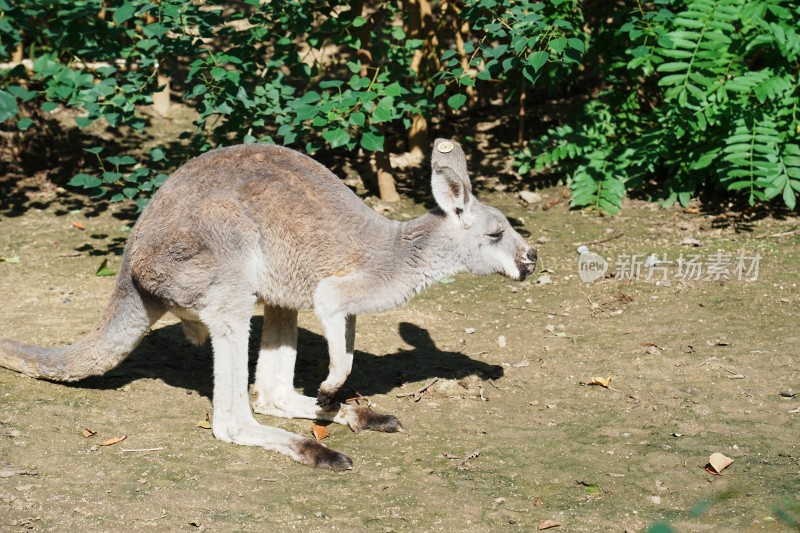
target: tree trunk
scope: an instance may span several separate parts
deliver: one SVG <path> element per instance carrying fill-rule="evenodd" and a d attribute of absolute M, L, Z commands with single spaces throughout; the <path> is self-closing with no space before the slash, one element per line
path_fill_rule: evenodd
<path fill-rule="evenodd" d="M 389 159 L 385 152 L 374 152 L 374 166 L 376 170 L 379 192 L 381 201 L 388 203 L 396 202 L 400 200 L 399 194 L 397 193 Z"/>
<path fill-rule="evenodd" d="M 408 16 L 406 20 L 405 33 L 409 39 L 420 39 L 424 42 L 423 46 L 416 50 L 410 66 L 415 75 L 419 79 L 426 50 L 436 48 L 437 40 L 433 27 L 432 9 L 428 0 L 403 0 L 403 7 Z M 428 125 L 426 117 L 420 113 L 412 117 L 412 124 L 408 134 L 408 140 L 409 152 L 416 157 L 423 157 L 428 147 L 429 142 L 428 135 Z"/>
<path fill-rule="evenodd" d="M 164 89 L 158 92 L 153 93 L 152 97 L 153 99 L 153 108 L 160 116 L 165 117 L 168 115 L 170 108 L 170 78 L 159 72 L 157 76 L 157 84 L 160 86 L 164 85 Z"/>
<path fill-rule="evenodd" d="M 518 137 L 517 142 L 519 150 L 524 146 L 525 140 L 525 136 L 526 96 L 526 81 L 524 77 L 523 78 L 520 86 L 518 124 Z"/>
<path fill-rule="evenodd" d="M 423 115 L 419 114 L 413 116 L 412 123 L 408 134 L 409 152 L 416 157 L 423 158 L 427 148 L 429 146 L 428 123 L 426 119 Z"/>
<path fill-rule="evenodd" d="M 453 29 L 455 34 L 457 50 L 461 58 L 460 63 L 465 75 L 473 77 L 472 69 L 469 58 L 465 55 L 464 40 L 464 34 L 469 32 L 469 27 L 467 23 L 460 25 L 459 20 L 454 18 L 453 21 Z M 468 99 L 468 106 L 471 107 L 475 105 L 477 98 L 476 92 L 474 86 L 464 86 L 465 92 Z"/>
<path fill-rule="evenodd" d="M 11 63 L 16 65 L 22 63 L 24 56 L 24 49 L 23 42 L 19 42 L 16 47 L 12 54 Z"/>

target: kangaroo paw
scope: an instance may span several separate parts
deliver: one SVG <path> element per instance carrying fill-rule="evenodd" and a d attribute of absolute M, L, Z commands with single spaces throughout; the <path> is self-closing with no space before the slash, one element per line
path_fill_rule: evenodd
<path fill-rule="evenodd" d="M 368 430 L 391 433 L 404 431 L 402 425 L 398 418 L 392 415 L 377 413 L 368 407 L 354 407 L 352 416 L 348 417 L 348 424 L 352 431 Z"/>
<path fill-rule="evenodd" d="M 327 447 L 311 439 L 304 439 L 292 446 L 298 461 L 313 467 L 326 468 L 338 472 L 352 469 L 352 460 L 346 456 Z"/>
<path fill-rule="evenodd" d="M 332 390 L 320 388 L 318 393 L 317 402 L 316 400 L 317 405 L 323 408 L 328 409 L 332 409 L 336 407 L 338 403 L 334 400 L 339 390 Z"/>

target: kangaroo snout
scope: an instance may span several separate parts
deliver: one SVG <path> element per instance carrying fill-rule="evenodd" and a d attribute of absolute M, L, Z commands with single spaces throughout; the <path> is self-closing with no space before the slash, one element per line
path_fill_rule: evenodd
<path fill-rule="evenodd" d="M 524 281 L 528 276 L 534 272 L 538 256 L 536 249 L 531 247 L 517 259 L 517 267 L 520 274 L 519 281 Z"/>

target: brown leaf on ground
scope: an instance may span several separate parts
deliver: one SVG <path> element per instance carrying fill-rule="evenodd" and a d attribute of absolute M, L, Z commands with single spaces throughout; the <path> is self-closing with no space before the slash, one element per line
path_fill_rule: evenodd
<path fill-rule="evenodd" d="M 536 497 L 533 502 L 533 505 L 536 507 L 541 506 L 543 503 L 543 501 L 541 497 Z"/>
<path fill-rule="evenodd" d="M 127 435 L 123 435 L 121 436 L 108 439 L 101 443 L 101 446 L 111 446 L 123 441 L 127 438 Z"/>
<path fill-rule="evenodd" d="M 330 432 L 326 426 L 316 425 L 316 424 L 311 426 L 311 430 L 314 436 L 317 441 L 321 441 L 326 438 L 330 436 Z"/>
<path fill-rule="evenodd" d="M 558 203 L 560 199 L 558 198 L 553 198 L 553 199 L 547 202 L 542 208 L 542 210 L 546 211 L 552 208 Z"/>
<path fill-rule="evenodd" d="M 561 525 L 559 522 L 552 520 L 547 519 L 549 520 L 542 520 L 538 522 L 537 529 L 539 531 L 548 529 L 558 527 Z"/>
<path fill-rule="evenodd" d="M 88 428 L 84 428 L 82 432 L 83 437 L 86 438 L 94 436 L 98 433 L 97 432 L 93 430 Z"/>
<path fill-rule="evenodd" d="M 77 229 L 81 230 L 85 230 L 85 228 L 84 224 L 78 221 L 73 220 L 71 223 L 72 226 Z"/>
<path fill-rule="evenodd" d="M 735 461 L 719 452 L 714 452 L 709 458 L 706 468 L 708 472 L 713 474 L 718 475 L 727 467 Z"/>
<path fill-rule="evenodd" d="M 613 377 L 609 375 L 608 377 L 593 377 L 586 385 L 600 386 L 604 388 L 610 388 L 610 383 Z"/>

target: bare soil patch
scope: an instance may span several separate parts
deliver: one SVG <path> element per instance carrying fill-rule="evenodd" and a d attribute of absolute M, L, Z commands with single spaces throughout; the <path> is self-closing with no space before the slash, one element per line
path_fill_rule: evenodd
<path fill-rule="evenodd" d="M 452 283 L 439 283 L 401 310 L 359 318 L 355 369 L 348 383 L 353 392 L 368 397 L 377 410 L 398 415 L 407 430 L 401 434 L 355 433 L 333 425 L 326 443 L 354 459 L 355 469 L 342 475 L 306 468 L 272 452 L 221 443 L 199 425 L 210 411 L 211 349 L 189 346 L 174 320 L 161 321 L 126 362 L 106 376 L 71 385 L 36 381 L 0 369 L 0 529 L 7 531 L 201 531 L 534 531 L 547 520 L 561 524 L 552 531 L 641 531 L 661 522 L 681 531 L 797 531 L 800 518 L 800 398 L 786 391 L 800 391 L 800 293 L 798 220 L 762 219 L 743 227 L 719 217 L 633 203 L 617 218 L 596 218 L 561 206 L 542 211 L 561 191 L 545 188 L 542 202 L 529 207 L 509 192 L 483 198 L 504 210 L 537 245 L 550 283 L 524 282 L 461 275 Z M 129 224 L 114 206 L 100 213 L 58 200 L 0 219 L 0 323 L 4 337 L 47 345 L 74 341 L 95 323 L 115 280 L 94 275 L 103 259 L 116 269 Z M 674 263 L 665 270 L 668 281 L 607 277 L 587 285 L 579 279 L 577 244 L 610 238 L 589 248 L 609 261 L 611 273 L 625 256 L 653 254 L 673 261 L 696 253 L 707 267 L 713 254 L 761 256 L 757 280 L 679 280 Z M 312 313 L 302 313 L 297 387 L 309 394 L 314 392 L 327 367 L 326 345 Z M 310 436 L 312 421 L 259 418 L 266 423 Z M 715 451 L 735 460 L 720 476 L 707 472 L 704 466 Z M 403 217 L 419 213 L 422 207 L 411 203 L 399 206 L 390 216 Z M 103 441 L 125 435 L 125 441 L 105 447 Z M 589 382 L 610 376 L 609 388 Z M 260 331 L 260 317 L 255 316 L 252 331 Z M 681 243 L 694 238 L 701 246 Z"/>

